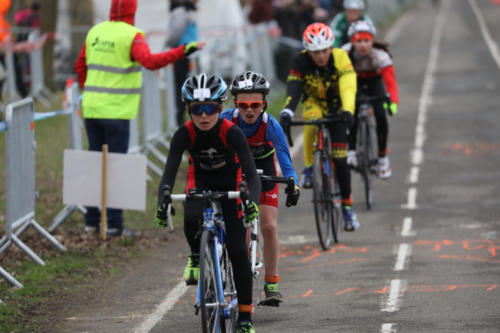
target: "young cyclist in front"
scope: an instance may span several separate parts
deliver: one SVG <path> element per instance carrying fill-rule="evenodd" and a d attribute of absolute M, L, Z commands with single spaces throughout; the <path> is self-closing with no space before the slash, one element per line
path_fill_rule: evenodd
<path fill-rule="evenodd" d="M 339 48 L 345 44 L 349 42 L 348 30 L 351 23 L 359 20 L 370 21 L 373 25 L 373 22 L 369 15 L 365 11 L 365 5 L 364 0 L 343 0 L 343 8 L 344 10 L 336 15 L 335 16 L 330 24 L 330 28 L 331 28 L 335 36 L 334 47 Z"/>
<path fill-rule="evenodd" d="M 387 91 L 390 97 L 389 106 L 384 99 L 373 100 L 372 104 L 375 112 L 378 148 L 378 176 L 383 179 L 391 178 L 392 172 L 388 156 L 388 151 L 387 147 L 389 126 L 387 119 L 386 111 L 390 112 L 391 115 L 395 115 L 398 110 L 398 88 L 393 64 L 390 55 L 384 50 L 380 48 L 374 47 L 374 37 L 376 33 L 375 27 L 369 21 L 355 21 L 349 28 L 349 35 L 351 42 L 341 47 L 348 53 L 350 57 L 358 77 L 358 91 L 368 96 L 385 96 Z M 355 150 L 356 144 L 356 119 L 351 132 L 347 161 L 349 165 L 357 166 L 356 154 Z"/>
<path fill-rule="evenodd" d="M 277 157 L 284 177 L 293 177 L 297 184 L 297 179 L 295 171 L 292 165 L 290 154 L 284 133 L 277 120 L 272 116 L 265 112 L 267 104 L 266 97 L 270 89 L 270 84 L 263 74 L 247 71 L 241 74 L 236 75 L 230 87 L 236 108 L 225 110 L 220 117 L 230 120 L 241 128 L 246 136 L 257 168 L 263 170 L 264 175 L 276 176 L 277 172 L 275 164 L 275 157 Z M 278 287 L 280 279 L 278 272 L 278 264 L 279 246 L 277 225 L 278 197 L 278 184 L 263 180 L 262 185 L 262 191 L 260 196 L 259 209 L 262 235 L 264 239 L 263 250 L 265 273 L 265 283 L 264 288 L 265 298 L 259 305 L 279 306 L 283 299 Z M 299 190 L 296 184 L 294 192 L 287 193 L 287 206 L 296 205 L 299 198 Z"/>
<path fill-rule="evenodd" d="M 347 146 L 347 130 L 352 126 L 356 92 L 356 74 L 347 53 L 341 49 L 333 48 L 334 35 L 329 27 L 322 23 L 313 23 L 307 27 L 303 34 L 303 44 L 306 50 L 301 51 L 294 59 L 287 81 L 287 93 L 284 108 L 280 113 L 280 123 L 284 129 L 288 130 L 295 109 L 303 95 L 302 110 L 304 120 L 321 119 L 330 112 L 335 113 L 339 112 L 344 120 L 329 125 L 332 141 L 332 152 L 342 197 L 342 209 L 344 220 L 344 230 L 353 231 L 360 226 L 352 206 L 350 167 L 346 164 Z M 317 126 L 304 126 L 304 141 L 303 145 L 305 166 L 301 181 L 301 187 L 312 188 L 313 146 L 317 131 Z"/>
<path fill-rule="evenodd" d="M 168 190 L 173 188 L 176 176 L 183 152 L 187 150 L 190 155 L 186 189 L 186 193 L 191 189 L 226 191 L 234 191 L 239 189 L 239 184 L 242 180 L 242 171 L 246 176 L 250 203 L 245 209 L 245 219 L 251 220 L 258 216 L 258 202 L 261 190 L 261 184 L 245 136 L 238 126 L 224 119 L 218 119 L 223 107 L 222 103 L 227 97 L 227 85 L 220 76 L 202 73 L 188 78 L 182 86 L 182 95 L 191 119 L 183 126 L 176 131 L 172 139 L 165 169 L 158 191 L 158 209 L 156 215 L 157 223 L 161 226 L 165 226 L 166 212 L 161 208 L 163 202 L 171 203 L 168 197 L 164 199 L 164 185 Z M 228 253 L 233 266 L 236 288 L 238 296 L 238 317 L 237 332 L 255 332 L 251 319 L 253 310 L 252 299 L 252 277 L 246 242 L 246 230 L 243 223 L 239 200 L 225 200 L 221 203 L 226 228 Z M 199 272 L 200 229 L 202 221 L 203 202 L 197 201 L 186 201 L 184 205 L 184 230 L 191 252 L 184 274 L 187 284 L 196 284 Z"/>

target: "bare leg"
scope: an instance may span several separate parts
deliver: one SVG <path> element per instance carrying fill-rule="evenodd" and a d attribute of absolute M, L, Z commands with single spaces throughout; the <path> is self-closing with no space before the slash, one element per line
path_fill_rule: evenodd
<path fill-rule="evenodd" d="M 269 205 L 260 205 L 260 216 L 261 230 L 264 240 L 263 245 L 265 276 L 274 276 L 278 275 L 278 263 L 279 245 L 277 225 L 277 208 Z"/>

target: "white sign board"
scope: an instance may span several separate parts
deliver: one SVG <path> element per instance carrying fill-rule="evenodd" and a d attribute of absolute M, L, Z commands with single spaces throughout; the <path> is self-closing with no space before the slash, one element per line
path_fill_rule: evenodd
<path fill-rule="evenodd" d="M 132 155 L 128 154 L 108 153 L 107 166 L 107 208 L 113 208 L 137 210 L 145 211 L 146 207 L 146 166 L 147 161 L 145 156 L 137 154 Z M 63 204 L 70 205 L 101 206 L 102 153 L 93 151 L 69 150 L 64 150 L 64 159 Z"/>

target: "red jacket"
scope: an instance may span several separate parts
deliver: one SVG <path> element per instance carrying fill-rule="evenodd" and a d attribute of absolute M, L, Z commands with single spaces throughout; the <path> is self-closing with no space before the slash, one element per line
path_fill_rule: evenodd
<path fill-rule="evenodd" d="M 178 60 L 184 58 L 184 45 L 172 49 L 168 51 L 152 54 L 148 45 L 142 34 L 137 33 L 133 41 L 130 53 L 131 59 L 137 61 L 144 67 L 151 70 L 158 69 Z M 137 0 L 112 0 L 109 19 L 112 21 L 122 21 L 134 25 L 134 19 L 137 6 Z M 80 87 L 83 87 L 86 79 L 87 70 L 85 50 L 85 46 L 84 44 L 75 63 L 75 69 Z"/>

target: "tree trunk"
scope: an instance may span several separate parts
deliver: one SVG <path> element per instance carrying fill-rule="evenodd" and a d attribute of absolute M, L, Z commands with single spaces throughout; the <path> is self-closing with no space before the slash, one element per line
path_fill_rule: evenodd
<path fill-rule="evenodd" d="M 72 34 L 71 43 L 70 61 L 74 64 L 81 49 L 84 45 L 87 31 L 86 27 L 90 28 L 93 24 L 94 17 L 93 12 L 93 4 L 92 0 L 80 0 L 78 1 L 70 1 L 71 15 L 71 26 L 75 28 Z"/>
<path fill-rule="evenodd" d="M 58 0 L 54 0 L 50 1 L 45 1 L 41 3 L 40 10 L 40 28 L 42 34 L 46 32 L 50 33 L 55 32 L 56 28 L 57 16 Z M 54 88 L 53 75 L 54 46 L 55 44 L 53 38 L 49 38 L 46 43 L 43 49 L 43 60 L 44 74 L 45 84 L 48 88 L 52 89 Z"/>

